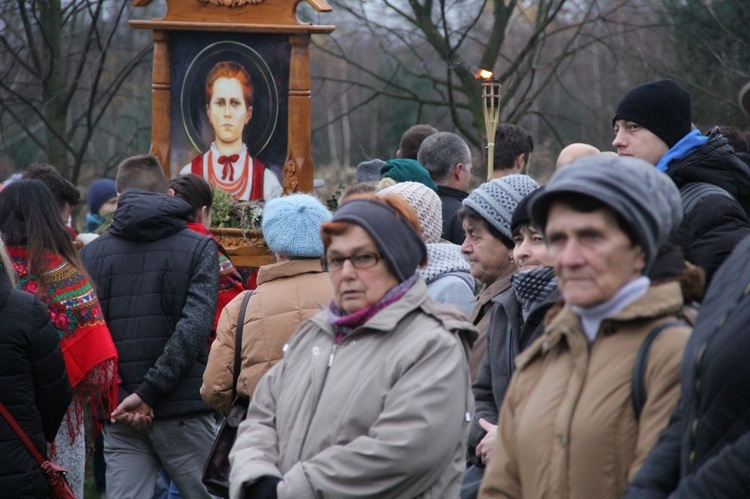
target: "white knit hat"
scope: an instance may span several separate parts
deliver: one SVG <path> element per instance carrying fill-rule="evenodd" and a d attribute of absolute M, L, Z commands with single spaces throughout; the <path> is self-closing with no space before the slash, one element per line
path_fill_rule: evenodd
<path fill-rule="evenodd" d="M 422 231 L 422 238 L 425 243 L 434 243 L 438 242 L 442 233 L 442 203 L 439 197 L 433 190 L 418 182 L 400 182 L 396 184 L 379 191 L 379 193 L 394 193 L 405 199 L 416 212 Z"/>

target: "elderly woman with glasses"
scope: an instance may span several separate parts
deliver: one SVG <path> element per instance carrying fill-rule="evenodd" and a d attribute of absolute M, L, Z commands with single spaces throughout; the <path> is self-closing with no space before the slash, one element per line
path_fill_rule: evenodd
<path fill-rule="evenodd" d="M 463 472 L 466 436 L 472 406 L 467 360 L 470 343 L 477 337 L 476 329 L 451 307 L 441 307 L 430 299 L 424 282 L 416 273 L 417 267 L 425 263 L 427 255 L 415 213 L 403 199 L 392 194 L 377 198 L 371 195 L 354 196 L 345 201 L 331 219 L 321 227 L 325 250 L 324 260 L 335 292 L 331 305 L 301 325 L 286 347 L 285 358 L 260 381 L 230 457 L 232 465 L 230 484 L 232 497 L 273 498 L 351 497 L 457 497 Z"/>

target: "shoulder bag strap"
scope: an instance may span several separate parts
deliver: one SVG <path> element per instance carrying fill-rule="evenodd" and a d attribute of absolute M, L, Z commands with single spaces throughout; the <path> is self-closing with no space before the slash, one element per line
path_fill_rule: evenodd
<path fill-rule="evenodd" d="M 237 395 L 237 384 L 241 368 L 242 344 L 242 337 L 244 325 L 245 313 L 252 295 L 254 291 L 250 290 L 246 292 L 243 298 L 238 318 L 235 336 L 235 346 L 234 365 L 232 391 L 232 400 L 234 400 Z"/>
<path fill-rule="evenodd" d="M 24 431 L 20 427 L 4 405 L 0 401 L 0 413 L 5 419 L 24 444 L 41 467 L 46 461 L 30 440 Z"/>
<path fill-rule="evenodd" d="M 664 330 L 671 327 L 688 326 L 684 321 L 668 321 L 658 325 L 651 330 L 642 343 L 639 350 L 635 361 L 632 378 L 632 399 L 636 420 L 639 420 L 643 408 L 647 398 L 645 378 L 648 359 L 650 348 L 657 336 Z"/>

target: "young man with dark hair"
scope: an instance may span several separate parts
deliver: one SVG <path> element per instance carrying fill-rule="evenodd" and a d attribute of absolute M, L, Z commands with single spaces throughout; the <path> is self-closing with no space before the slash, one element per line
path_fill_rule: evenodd
<path fill-rule="evenodd" d="M 119 354 L 120 403 L 104 428 L 104 452 L 107 465 L 107 497 L 151 497 L 159 468 L 163 466 L 184 497 L 212 498 L 201 481 L 201 472 L 215 438 L 216 427 L 212 409 L 201 399 L 199 391 L 208 355 L 207 347 L 217 302 L 219 269 L 216 245 L 211 238 L 188 229 L 186 219 L 194 209 L 183 200 L 167 195 L 167 182 L 158 160 L 150 155 L 126 159 L 119 167 L 116 182 L 120 196 L 110 229 L 81 250 L 81 256 L 88 272 L 95 282 L 101 305 Z"/>
<path fill-rule="evenodd" d="M 692 127 L 691 100 L 689 94 L 674 81 L 664 79 L 641 84 L 630 90 L 619 103 L 612 121 L 615 134 L 613 145 L 621 156 L 630 156 L 645 160 L 670 177 L 679 189 L 683 200 L 684 218 L 669 241 L 682 247 L 686 259 L 705 269 L 707 282 L 740 241 L 750 233 L 750 222 L 747 215 L 750 210 L 750 167 L 737 157 L 726 139 L 716 127 L 706 137 Z"/>
<path fill-rule="evenodd" d="M 410 159 L 416 160 L 419 149 L 423 141 L 429 136 L 438 132 L 433 126 L 424 124 L 419 124 L 411 127 L 402 135 L 396 155 L 397 158 Z"/>
<path fill-rule="evenodd" d="M 522 127 L 512 124 L 501 124 L 496 131 L 494 153 L 494 178 L 499 178 L 507 175 L 518 174 L 528 174 L 530 155 L 534 148 L 533 138 Z"/>
<path fill-rule="evenodd" d="M 81 199 L 81 195 L 78 189 L 71 182 L 64 178 L 54 166 L 41 162 L 31 164 L 23 173 L 21 179 L 37 179 L 44 183 L 51 191 L 60 210 L 62 219 L 64 223 L 68 223 L 73 212 L 80 203 Z"/>

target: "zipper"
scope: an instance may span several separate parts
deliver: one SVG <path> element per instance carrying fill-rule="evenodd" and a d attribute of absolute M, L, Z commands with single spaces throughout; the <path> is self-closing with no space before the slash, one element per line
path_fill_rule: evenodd
<path fill-rule="evenodd" d="M 334 344 L 331 351 L 329 355 L 328 367 L 330 368 L 333 364 L 336 353 L 338 349 L 339 345 L 338 343 L 334 343 Z M 327 372 L 326 374 L 326 379 L 327 377 Z"/>

